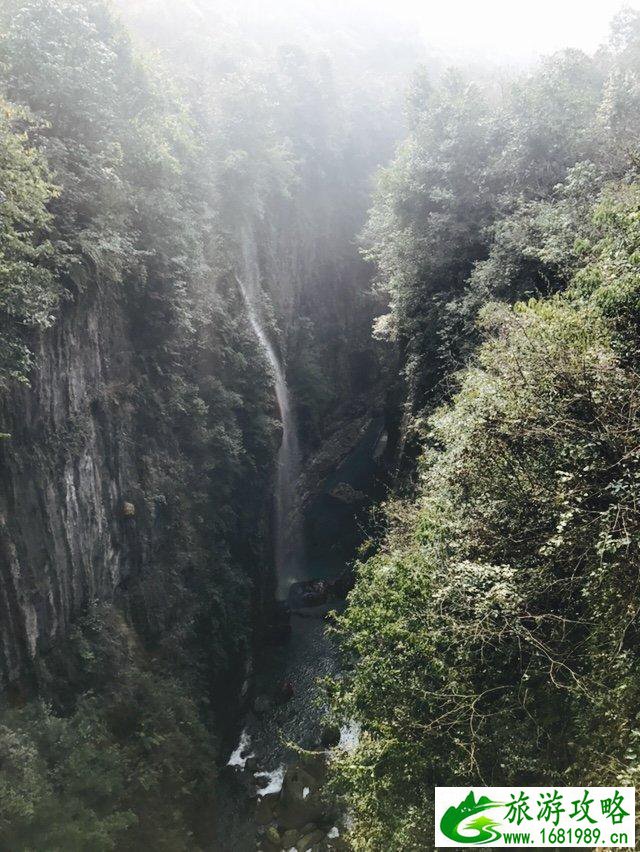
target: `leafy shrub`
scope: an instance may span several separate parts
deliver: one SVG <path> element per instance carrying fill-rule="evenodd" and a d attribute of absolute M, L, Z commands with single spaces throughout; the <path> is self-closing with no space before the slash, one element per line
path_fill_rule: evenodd
<path fill-rule="evenodd" d="M 52 269 L 56 259 L 56 252 L 48 237 L 51 221 L 47 206 L 56 193 L 43 158 L 30 144 L 28 132 L 30 124 L 28 112 L 11 106 L 0 98 L 0 317 L 2 328 L 0 335 L 0 391 L 12 380 L 26 382 L 31 359 L 26 337 L 28 329 L 45 329 L 51 325 L 59 294 L 57 281 Z"/>

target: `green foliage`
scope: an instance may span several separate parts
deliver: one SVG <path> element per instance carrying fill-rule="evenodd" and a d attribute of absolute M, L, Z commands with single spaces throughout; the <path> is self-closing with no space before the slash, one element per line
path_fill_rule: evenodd
<path fill-rule="evenodd" d="M 451 296 L 461 290 L 476 261 L 484 252 L 483 230 L 488 225 L 495 200 L 490 191 L 484 176 L 490 151 L 490 107 L 479 88 L 467 83 L 456 73 L 450 72 L 437 89 L 421 88 L 412 101 L 414 124 L 411 135 L 401 148 L 394 164 L 382 173 L 365 236 L 365 256 L 377 264 L 381 286 L 389 292 L 394 321 L 392 328 L 401 345 L 412 399 L 422 400 L 427 388 L 435 382 L 442 367 L 437 354 L 444 343 L 443 313 Z"/>
<path fill-rule="evenodd" d="M 366 235 L 366 252 L 378 264 L 379 284 L 390 292 L 391 312 L 377 327 L 399 340 L 414 417 L 410 427 L 422 440 L 415 499 L 396 499 L 387 505 L 388 531 L 376 554 L 358 566 L 359 580 L 336 630 L 345 659 L 346 675 L 330 687 L 335 713 L 362 726 L 357 750 L 337 757 L 333 779 L 354 814 L 351 842 L 355 850 L 423 850 L 432 846 L 434 784 L 629 783 L 637 777 L 638 705 L 638 495 L 640 422 L 638 405 L 639 225 L 635 115 L 639 15 L 630 11 L 618 19 L 611 44 L 593 60 L 573 52 L 553 58 L 534 74 L 496 96 L 491 111 L 475 96 L 476 121 L 467 128 L 448 79 L 437 89 L 418 80 L 410 102 L 414 128 L 393 164 L 382 176 Z M 444 122 L 437 108 L 445 98 Z"/>
<path fill-rule="evenodd" d="M 458 376 L 455 397 L 429 419 L 417 501 L 389 505 L 390 535 L 378 554 L 360 566 L 358 585 L 337 628 L 350 672 L 334 689 L 335 710 L 363 725 L 362 741 L 354 755 L 341 757 L 335 772 L 355 811 L 354 849 L 429 849 L 432 784 L 617 783 L 635 776 L 638 687 L 637 581 L 640 575 L 639 524 L 636 507 L 640 468 L 640 417 L 636 343 L 638 307 L 637 241 L 640 236 L 638 186 L 607 186 L 590 220 L 591 233 L 574 262 L 578 268 L 566 293 L 509 307 L 490 303 L 480 313 L 485 339 L 469 366 Z"/>
<path fill-rule="evenodd" d="M 211 734 L 227 726 L 253 639 L 255 607 L 267 595 L 270 489 L 276 445 L 272 384 L 263 354 L 249 326 L 233 277 L 233 242 L 221 227 L 216 167 L 205 155 L 207 126 L 199 123 L 162 70 L 148 68 L 136 55 L 126 34 L 102 2 L 63 0 L 12 0 L 0 9 L 0 78 L 10 100 L 27 107 L 2 107 L 0 114 L 0 190 L 8 199 L 0 237 L 0 311 L 42 331 L 53 323 L 58 295 L 65 295 L 65 331 L 87 312 L 121 332 L 127 351 L 101 333 L 99 350 L 84 350 L 106 365 L 99 375 L 117 380 L 96 387 L 81 409 L 53 426 L 42 411 L 48 441 L 32 436 L 38 458 L 54 478 L 62 465 L 86 450 L 88 435 L 99 433 L 104 441 L 106 462 L 132 464 L 125 478 L 135 485 L 136 517 L 120 532 L 126 570 L 118 593 L 126 603 L 130 627 L 88 620 L 69 651 L 68 665 L 54 666 L 38 685 L 53 706 L 33 705 L 2 718 L 12 762 L 2 766 L 3 822 L 0 847 L 14 849 L 193 849 L 211 840 L 216 747 Z M 12 348 L 7 376 L 23 377 L 32 365 L 23 349 Z M 73 697 L 58 694 L 68 681 L 73 685 Z M 51 337 L 38 348 L 47 358 Z M 21 753 L 32 755 L 20 770 Z M 254 199 L 234 197 L 241 207 Z"/>
<path fill-rule="evenodd" d="M 185 694 L 184 685 L 146 662 L 130 631 L 115 612 L 105 607 L 93 609 L 65 647 L 65 665 L 72 667 L 76 681 L 92 685 L 92 691 L 74 698 L 71 709 L 63 715 L 40 702 L 20 710 L 4 711 L 0 723 L 0 805 L 0 846 L 14 850 L 44 849 L 62 852 L 121 849 L 195 850 L 199 845 L 197 834 L 205 822 L 199 813 L 212 808 L 214 748 L 192 701 Z"/>
<path fill-rule="evenodd" d="M 382 172 L 363 238 L 365 256 L 376 262 L 379 287 L 389 295 L 391 314 L 378 322 L 378 331 L 399 341 L 412 412 L 446 397 L 446 375 L 461 366 L 478 339 L 474 330 L 476 314 L 486 297 L 515 300 L 565 286 L 572 259 L 572 241 L 584 222 L 584 213 L 606 179 L 620 179 L 636 168 L 635 90 L 639 64 L 637 14 L 630 12 L 619 24 L 609 48 L 592 59 L 579 51 L 562 52 L 545 61 L 536 71 L 500 88 L 469 83 L 459 74 L 449 74 L 433 85 L 423 76 L 416 79 L 410 98 L 411 131 L 392 164 Z"/>
<path fill-rule="evenodd" d="M 270 544 L 271 489 L 277 438 L 272 380 L 237 289 L 245 252 L 254 250 L 271 332 L 287 368 L 309 443 L 319 441 L 333 425 L 336 406 L 372 389 L 349 371 L 350 348 L 373 351 L 368 332 L 376 300 L 364 293 L 368 273 L 352 242 L 364 216 L 369 175 L 397 134 L 376 75 L 350 72 L 350 85 L 340 87 L 326 58 L 291 46 L 250 58 L 248 39 L 226 56 L 225 33 L 193 32 L 185 50 L 176 31 L 168 41 L 184 49 L 167 74 L 157 56 L 141 58 L 108 3 L 97 0 L 8 0 L 0 7 L 0 84 L 10 103 L 0 116 L 0 211 L 0 311 L 17 325 L 44 333 L 54 322 L 59 299 L 64 320 L 57 331 L 27 340 L 3 328 L 0 344 L 7 351 L 0 389 L 11 400 L 9 380 L 38 370 L 27 354 L 30 343 L 54 376 L 62 355 L 63 374 L 51 390 L 55 411 L 38 411 L 38 434 L 27 425 L 8 453 L 33 453 L 52 488 L 94 441 L 109 472 L 105 497 L 126 483 L 136 514 L 109 520 L 103 546 L 120 550 L 123 568 L 117 595 L 127 613 L 127 624 L 92 611 L 68 644 L 33 662 L 41 693 L 52 701 L 1 714 L 0 847 L 15 850 L 192 849 L 211 841 L 213 731 L 225 729 L 234 711 L 261 606 L 271 591 Z M 98 563 L 64 601 L 50 604 L 63 623 L 77 615 L 84 589 L 105 566 Z M 83 369 L 92 365 L 103 382 L 84 392 Z M 96 342 L 83 340 L 86 319 L 96 325 Z"/>
<path fill-rule="evenodd" d="M 227 201 L 253 210 L 255 189 L 223 184 L 224 166 L 207 155 L 208 121 L 199 122 L 160 67 L 150 68 L 136 54 L 126 33 L 107 6 L 98 0 L 11 0 L 0 12 L 2 76 L 10 99 L 27 104 L 33 118 L 32 149 L 17 139 L 6 156 L 24 149 L 25 188 L 16 191 L 16 215 L 22 215 L 21 252 L 33 243 L 31 265 L 40 264 L 23 289 L 15 268 L 8 271 L 15 291 L 29 293 L 31 318 L 41 326 L 52 323 L 53 295 L 60 289 L 72 300 L 123 316 L 125 338 L 131 342 L 132 384 L 113 390 L 97 387 L 95 407 L 109 418 L 114 406 L 124 405 L 145 508 L 152 530 L 149 555 L 129 583 L 136 625 L 146 640 L 189 655 L 193 677 L 204 691 L 236 668 L 251 639 L 252 581 L 265 585 L 257 566 L 263 555 L 268 523 L 254 520 L 267 499 L 277 433 L 271 415 L 273 391 L 264 358 L 248 324 L 232 278 L 234 245 L 220 225 Z M 260 134 L 252 153 L 266 183 L 279 183 L 279 165 L 267 159 Z M 42 235 L 46 228 L 66 261 L 53 276 L 43 263 L 54 250 Z M 44 155 L 61 189 L 55 196 L 45 180 Z M 216 103 L 232 127 L 230 107 L 221 95 Z M 248 132 L 251 101 L 238 132 Z"/>
<path fill-rule="evenodd" d="M 32 360 L 24 337 L 27 329 L 47 329 L 52 323 L 59 292 L 52 269 L 57 256 L 47 236 L 52 221 L 46 206 L 57 191 L 52 184 L 43 159 L 29 142 L 30 121 L 27 112 L 12 107 L 0 98 L 0 207 L 2 222 L 0 229 L 0 313 L 3 329 L 0 335 L 0 390 L 12 380 L 25 381 Z"/>

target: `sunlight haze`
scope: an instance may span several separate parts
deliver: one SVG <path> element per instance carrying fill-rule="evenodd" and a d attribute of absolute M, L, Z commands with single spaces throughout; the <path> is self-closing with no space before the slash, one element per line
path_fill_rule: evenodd
<path fill-rule="evenodd" d="M 536 3 L 520 3 L 509 0 L 488 0 L 480 3 L 473 0 L 457 0 L 435 3 L 422 0 L 370 0 L 366 2 L 358 0 L 342 3 L 332 0 L 310 3 L 306 0 L 282 0 L 267 7 L 261 3 L 249 4 L 249 17 L 254 13 L 265 16 L 283 11 L 301 12 L 311 19 L 330 15 L 343 24 L 352 20 L 375 22 L 375 18 L 391 19 L 417 29 L 430 47 L 450 52 L 480 54 L 490 58 L 526 58 L 568 47 L 592 51 L 607 39 L 610 21 L 623 7 L 640 8 L 640 1 L 606 0 L 591 4 L 575 0 L 540 0 Z"/>
<path fill-rule="evenodd" d="M 419 19 L 425 41 L 439 47 L 457 49 L 470 49 L 485 52 L 495 51 L 498 56 L 525 56 L 548 52 L 567 47 L 579 48 L 590 51 L 595 49 L 606 39 L 610 20 L 626 5 L 637 9 L 640 4 L 635 2 L 625 4 L 616 0 L 601 0 L 597 3 L 586 3 L 577 0 L 540 0 L 536 3 L 520 3 L 507 0 L 490 0 L 480 3 L 469 0 L 456 0 L 445 3 L 408 2 L 407 7 Z"/>

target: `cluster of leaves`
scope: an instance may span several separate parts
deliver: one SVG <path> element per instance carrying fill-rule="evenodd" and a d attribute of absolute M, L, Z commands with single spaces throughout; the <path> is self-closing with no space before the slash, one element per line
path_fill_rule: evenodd
<path fill-rule="evenodd" d="M 159 68 L 148 68 L 105 3 L 96 0 L 9 0 L 0 11 L 0 85 L 9 104 L 0 110 L 0 310 L 3 316 L 1 383 L 39 369 L 28 349 L 47 359 L 52 338 L 38 335 L 54 322 L 58 300 L 66 319 L 59 346 L 68 344 L 64 331 L 80 336 L 86 314 L 119 333 L 115 341 L 103 332 L 99 350 L 86 356 L 104 362 L 104 383 L 95 387 L 60 431 L 70 434 L 75 421 L 91 425 L 76 434 L 74 450 L 81 451 L 92 428 L 104 440 L 105 465 L 121 463 L 119 446 L 127 446 L 137 512 L 119 544 L 129 555 L 120 600 L 147 653 L 153 653 L 163 674 L 135 665 L 108 669 L 111 680 L 72 706 L 32 707 L 4 718 L 0 741 L 9 756 L 3 784 L 3 824 L 0 846 L 13 849 L 192 848 L 194 824 L 211 809 L 208 793 L 214 786 L 211 734 L 226 722 L 251 643 L 256 605 L 268 592 L 270 482 L 277 444 L 272 385 L 265 358 L 250 328 L 231 273 L 231 251 L 219 222 L 221 208 L 205 146 L 206 132 Z M 27 437 L 48 475 L 59 476 L 57 443 L 45 443 L 40 434 Z M 40 683 L 46 696 L 68 678 L 68 670 Z M 86 666 L 76 688 L 80 696 L 92 687 Z M 16 439 L 7 442 L 7 454 L 25 452 Z M 108 641 L 114 630 L 108 622 L 99 641 Z M 13 396 L 17 413 L 25 399 Z M 27 775 L 20 780 L 22 754 Z"/>
<path fill-rule="evenodd" d="M 378 286 L 390 297 L 391 313 L 378 321 L 379 333 L 397 338 L 402 352 L 410 404 L 414 413 L 443 397 L 442 378 L 461 366 L 478 338 L 473 329 L 478 308 L 487 297 L 514 299 L 544 294 L 567 283 L 564 267 L 572 255 L 565 242 L 580 225 L 580 200 L 592 202 L 599 184 L 635 168 L 636 133 L 633 97 L 638 85 L 640 30 L 637 16 L 630 11 L 616 19 L 611 44 L 591 57 L 577 51 L 565 51 L 546 60 L 537 71 L 507 86 L 469 82 L 462 73 L 449 72 L 437 84 L 420 75 L 414 82 L 410 102 L 411 132 L 390 167 L 383 170 L 364 237 L 365 252 L 378 268 Z M 575 175 L 564 217 L 555 216 L 560 245 L 549 245 L 547 256 L 535 252 L 554 192 L 578 163 L 590 170 L 592 183 Z"/>
<path fill-rule="evenodd" d="M 415 45 L 408 44 L 379 60 L 384 40 L 372 34 L 369 22 L 355 19 L 347 41 L 333 26 L 327 33 L 317 18 L 312 25 L 293 21 L 295 14 L 274 4 L 264 10 L 264 26 L 253 29 L 243 19 L 239 36 L 237 16 L 223 6 L 202 8 L 197 16 L 184 15 L 168 0 L 153 3 L 121 2 L 123 14 L 145 41 L 161 48 L 185 84 L 207 133 L 206 161 L 213 166 L 221 232 L 231 241 L 256 243 L 256 257 L 265 304 L 263 311 L 284 362 L 305 446 L 313 447 L 335 427 L 336 409 L 369 399 L 376 393 L 377 370 L 353 372 L 351 356 L 355 350 L 381 358 L 382 348 L 370 338 L 370 324 L 380 305 L 369 289 L 370 270 L 359 255 L 354 238 L 365 220 L 373 169 L 389 158 L 403 128 L 399 78 L 415 61 Z M 354 55 L 353 42 L 362 45 L 358 57 Z M 238 275 L 248 275 L 239 263 Z"/>
<path fill-rule="evenodd" d="M 0 845 L 11 850 L 134 850 L 144 848 L 172 851 L 201 849 L 199 836 L 212 816 L 214 750 L 211 738 L 199 718 L 197 707 L 180 685 L 146 658 L 134 636 L 113 610 L 98 606 L 89 613 L 65 645 L 65 665 L 73 667 L 76 681 L 93 688 L 81 695 L 63 715 L 42 702 L 3 712 L 0 718 Z"/>
<path fill-rule="evenodd" d="M 193 820 L 184 798 L 201 805 L 178 763 L 170 761 L 176 787 L 148 778 L 164 733 L 161 694 L 165 689 L 167 714 L 182 713 L 174 678 L 213 729 L 222 727 L 233 707 L 261 601 L 268 595 L 270 483 L 277 444 L 272 380 L 239 295 L 236 276 L 245 274 L 243 255 L 255 255 L 272 337 L 278 339 L 307 437 L 319 439 L 337 404 L 366 383 L 349 371 L 349 353 L 357 346 L 367 353 L 373 301 L 365 292 L 366 270 L 351 240 L 364 217 L 368 172 L 388 151 L 395 132 L 391 107 L 371 89 L 339 89 L 328 61 L 292 46 L 255 55 L 247 40 L 229 47 L 230 33 L 217 26 L 215 10 L 192 31 L 180 11 L 171 39 L 160 38 L 175 77 L 141 57 L 104 0 L 6 0 L 0 7 L 0 88 L 3 98 L 0 114 L 0 313 L 0 388 L 19 413 L 26 397 L 4 385 L 34 376 L 54 344 L 63 350 L 88 316 L 105 330 L 87 360 L 100 362 L 105 380 L 66 423 L 52 427 L 43 410 L 43 432 L 25 437 L 49 476 L 59 476 L 59 457 L 80 454 L 90 433 L 99 435 L 108 465 L 133 462 L 136 515 L 122 525 L 128 575 L 119 590 L 128 619 L 146 648 L 167 666 L 166 679 L 142 671 L 107 669 L 123 694 L 136 693 L 121 714 L 143 719 L 148 750 L 141 750 L 137 731 L 120 733 L 114 720 L 116 698 L 106 682 L 72 707 L 32 708 L 6 717 L 0 741 L 14 757 L 4 788 L 9 815 L 0 844 L 9 848 L 182 848 Z M 163 4 L 120 3 L 151 43 Z M 200 729 L 187 725 L 180 748 L 188 761 L 203 741 Z M 85 769 L 103 751 L 103 782 L 88 783 Z M 63 669 L 43 685 L 47 694 L 69 676 Z M 77 684 L 78 695 L 93 687 L 86 665 Z M 26 448 L 14 439 L 5 452 L 16 461 Z M 29 779 L 22 779 L 14 764 L 26 753 Z M 59 335 L 46 334 L 57 314 L 65 319 Z M 100 641 L 108 641 L 113 627 L 106 623 Z M 147 786 L 152 804 L 140 803 Z M 162 814 L 161 799 L 175 806 Z M 169 20 L 178 6 L 166 3 Z"/>
<path fill-rule="evenodd" d="M 436 784 L 631 784 L 637 781 L 640 580 L 638 492 L 640 485 L 640 366 L 638 347 L 640 276 L 640 186 L 636 181 L 634 137 L 610 136 L 612 114 L 618 128 L 634 122 L 622 106 L 638 74 L 638 17 L 631 14 L 618 23 L 616 51 L 601 52 L 593 61 L 574 54 L 557 59 L 515 93 L 495 122 L 487 113 L 465 130 L 466 118 L 479 108 L 477 96 L 451 79 L 444 84 L 448 108 L 433 93 L 397 163 L 385 174 L 370 225 L 371 251 L 392 294 L 392 313 L 384 325 L 397 333 L 404 350 L 415 428 L 422 444 L 415 497 L 388 502 L 388 531 L 376 554 L 358 565 L 358 582 L 336 630 L 345 661 L 345 676 L 330 687 L 335 713 L 362 726 L 359 746 L 335 761 L 334 783 L 345 794 L 353 816 L 351 839 L 354 850 L 424 850 L 433 846 L 432 788 Z"/>

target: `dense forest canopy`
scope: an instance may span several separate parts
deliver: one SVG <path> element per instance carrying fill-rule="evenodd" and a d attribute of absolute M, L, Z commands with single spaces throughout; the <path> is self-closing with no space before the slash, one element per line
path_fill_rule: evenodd
<path fill-rule="evenodd" d="M 376 465 L 389 497 L 373 515 L 355 569 L 355 586 L 332 628 L 344 669 L 326 686 L 333 719 L 361 731 L 357 746 L 332 757 L 329 786 L 342 802 L 347 837 L 326 848 L 404 852 L 433 849 L 433 786 L 448 784 L 634 784 L 638 781 L 640 382 L 640 14 L 627 8 L 613 20 L 609 41 L 592 54 L 571 48 L 515 71 L 473 61 L 454 68 L 409 26 L 358 4 L 338 17 L 323 4 L 304 13 L 291 6 L 146 0 L 1 0 L 0 25 L 0 848 L 10 850 L 205 850 L 213 847 L 221 809 L 217 775 L 275 605 L 273 494 L 283 427 L 268 356 L 251 322 L 244 285 L 252 284 L 263 329 L 291 393 L 305 471 L 297 485 L 305 497 L 345 459 L 344 435 L 384 419 L 384 441 Z"/>

